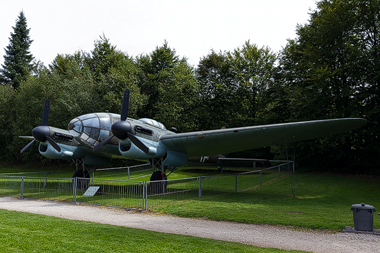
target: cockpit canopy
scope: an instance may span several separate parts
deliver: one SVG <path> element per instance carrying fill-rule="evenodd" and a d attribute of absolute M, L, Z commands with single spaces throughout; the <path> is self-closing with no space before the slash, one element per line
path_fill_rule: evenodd
<path fill-rule="evenodd" d="M 71 134 L 76 137 L 79 137 L 81 141 L 85 142 L 92 146 L 95 146 L 103 140 L 110 136 L 110 132 L 112 124 L 120 120 L 120 115 L 108 113 L 95 113 L 91 114 L 88 114 L 80 116 L 71 120 L 68 126 L 68 129 Z M 112 143 L 112 140 L 110 144 L 117 144 L 117 142 Z"/>
<path fill-rule="evenodd" d="M 120 115 L 116 114 L 108 113 L 93 113 L 80 116 L 71 120 L 68 125 L 68 129 L 71 135 L 90 146 L 95 146 L 105 139 L 111 135 L 111 127 L 115 122 L 120 121 Z M 144 123 L 161 129 L 166 130 L 165 126 L 161 123 L 155 120 L 146 118 L 143 118 L 138 120 Z M 117 145 L 118 143 L 117 139 L 114 138 L 110 140 L 109 144 Z"/>

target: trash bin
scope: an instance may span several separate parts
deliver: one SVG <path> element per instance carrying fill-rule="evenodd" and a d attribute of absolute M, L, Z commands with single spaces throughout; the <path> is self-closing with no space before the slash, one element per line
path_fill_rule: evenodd
<path fill-rule="evenodd" d="M 373 206 L 362 203 L 360 204 L 355 204 L 351 206 L 351 211 L 353 211 L 354 227 L 355 230 L 360 231 L 373 231 L 373 216 L 374 212 L 376 212 L 375 208 Z"/>

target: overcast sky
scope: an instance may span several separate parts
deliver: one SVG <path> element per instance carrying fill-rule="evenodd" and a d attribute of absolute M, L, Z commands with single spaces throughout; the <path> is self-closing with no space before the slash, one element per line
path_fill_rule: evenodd
<path fill-rule="evenodd" d="M 201 57 L 208 55 L 212 49 L 216 50 L 229 51 L 242 46 L 247 40 L 260 46 L 268 46 L 276 53 L 286 45 L 288 39 L 292 39 L 296 37 L 295 31 L 297 24 L 304 24 L 308 22 L 310 10 L 316 10 L 316 0 L 132 0 L 101 0 L 67 0 L 63 1 L 43 0 L 12 0 L 2 2 L 0 10 L 0 64 L 3 64 L 4 49 L 9 43 L 9 37 L 20 11 L 24 11 L 30 31 L 30 37 L 33 41 L 30 49 L 33 56 L 43 62 L 46 66 L 52 62 L 57 54 L 72 54 L 79 50 L 90 52 L 94 47 L 94 41 L 104 34 L 117 49 L 122 51 L 133 57 L 142 54 L 148 54 L 167 41 L 169 46 L 176 51 L 178 56 L 187 58 L 190 64 L 196 66 Z"/>

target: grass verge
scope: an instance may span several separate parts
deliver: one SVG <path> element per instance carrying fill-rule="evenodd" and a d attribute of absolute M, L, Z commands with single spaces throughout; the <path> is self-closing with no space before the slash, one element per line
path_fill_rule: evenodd
<path fill-rule="evenodd" d="M 161 233 L 115 226 L 79 221 L 72 221 L 53 217 L 2 210 L 0 210 L 0 243 L 2 252 L 283 252 L 283 250 L 260 248 L 242 244 L 230 242 L 179 235 Z"/>
<path fill-rule="evenodd" d="M 291 177 L 284 174 L 284 178 L 278 180 L 276 173 L 263 175 L 263 186 L 258 186 L 259 180 L 253 176 L 243 182 L 239 181 L 239 185 L 250 184 L 255 187 L 248 187 L 249 190 L 234 192 L 234 180 L 231 181 L 231 177 L 218 177 L 208 182 L 202 180 L 202 185 L 205 189 L 202 194 L 202 198 L 198 198 L 197 181 L 192 182 L 194 191 L 184 193 L 180 195 L 173 194 L 164 196 L 148 196 L 148 206 L 151 211 L 171 214 L 186 217 L 205 217 L 212 220 L 222 220 L 246 223 L 281 225 L 317 229 L 340 231 L 347 226 L 353 226 L 353 215 L 350 209 L 352 204 L 364 203 L 372 205 L 379 211 L 380 179 L 375 179 L 329 174 L 307 173 L 297 173 Z M 206 175 L 215 174 L 215 169 L 184 167 L 172 174 L 171 178 L 179 178 L 192 177 L 198 175 Z M 113 201 L 110 205 L 120 206 L 132 197 L 116 197 L 109 198 L 110 194 L 90 199 L 87 201 L 94 201 L 99 197 L 99 204 L 107 205 L 107 201 Z M 380 218 L 375 214 L 374 219 L 374 228 L 380 229 Z M 72 197 L 69 186 L 62 186 L 62 190 L 67 190 L 67 198 L 69 202 Z M 120 175 L 108 173 L 109 179 L 118 179 Z M 133 175 L 140 177 L 149 172 L 140 171 Z M 34 197 L 33 193 L 26 191 L 26 197 Z M 19 190 L 17 185 L 14 195 L 17 196 Z M 49 192 L 44 189 L 43 194 L 47 196 Z M 227 184 L 227 179 L 232 182 Z"/>
<path fill-rule="evenodd" d="M 265 224 L 282 225 L 307 228 L 340 231 L 347 226 L 353 226 L 353 215 L 350 209 L 352 204 L 364 203 L 379 207 L 380 185 L 380 180 L 327 174 L 319 174 L 301 173 L 294 176 L 268 182 L 263 185 L 244 192 L 230 193 L 208 196 L 203 196 L 199 199 L 186 200 L 162 204 L 153 208 L 154 212 L 168 213 L 184 217 L 205 217 L 212 220 L 224 220 L 244 223 Z M 374 228 L 380 228 L 380 219 L 375 213 L 374 218 Z"/>

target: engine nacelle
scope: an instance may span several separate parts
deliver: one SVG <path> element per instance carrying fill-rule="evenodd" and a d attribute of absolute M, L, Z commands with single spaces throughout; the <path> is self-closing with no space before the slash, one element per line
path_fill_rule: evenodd
<path fill-rule="evenodd" d="M 179 167 L 187 163 L 188 162 L 188 158 L 187 154 L 168 150 L 166 155 L 164 158 L 163 165 L 170 167 Z"/>
<path fill-rule="evenodd" d="M 131 159 L 138 159 L 136 160 L 143 159 L 149 159 L 162 157 L 165 155 L 166 151 L 166 147 L 165 147 L 160 143 L 152 142 L 148 142 L 150 143 L 144 142 L 144 143 L 149 149 L 148 153 L 144 152 L 131 142 L 131 141 L 127 139 L 125 140 L 120 140 L 119 145 L 119 152 L 125 157 Z"/>
<path fill-rule="evenodd" d="M 50 145 L 50 143 L 46 141 L 47 142 L 40 143 L 39 146 L 39 153 L 44 156 L 51 159 L 62 159 L 66 160 L 73 159 L 81 157 L 81 154 L 78 154 L 77 149 L 77 147 L 60 144 L 59 146 L 61 147 L 61 151 L 59 152 L 54 148 Z"/>

